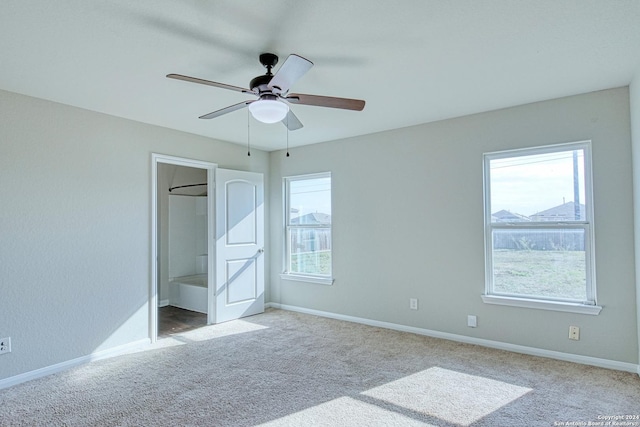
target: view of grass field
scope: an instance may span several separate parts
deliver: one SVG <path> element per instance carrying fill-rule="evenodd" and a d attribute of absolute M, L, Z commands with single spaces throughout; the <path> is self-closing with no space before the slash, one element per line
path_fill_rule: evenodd
<path fill-rule="evenodd" d="M 586 301 L 585 251 L 551 251 L 529 250 L 493 250 L 494 289 L 495 293 L 542 296 L 553 298 L 573 299 Z"/>
<path fill-rule="evenodd" d="M 323 251 L 305 252 L 291 255 L 291 273 L 322 275 L 331 275 L 331 251 L 329 250 Z"/>

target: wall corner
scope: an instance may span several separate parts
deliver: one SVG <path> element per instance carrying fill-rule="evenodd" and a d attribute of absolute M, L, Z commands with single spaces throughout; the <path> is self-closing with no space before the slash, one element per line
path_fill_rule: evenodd
<path fill-rule="evenodd" d="M 640 69 L 632 79 L 629 88 L 631 137 L 633 174 L 633 201 L 635 264 L 636 307 L 638 342 L 638 365 L 640 365 L 640 264 Z M 638 373 L 640 376 L 640 367 Z"/>

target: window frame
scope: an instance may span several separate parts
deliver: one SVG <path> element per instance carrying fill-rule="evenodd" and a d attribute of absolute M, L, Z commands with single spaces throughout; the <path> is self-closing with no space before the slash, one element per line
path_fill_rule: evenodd
<path fill-rule="evenodd" d="M 290 216 L 291 212 L 290 207 L 290 188 L 291 182 L 322 178 L 329 178 L 331 182 L 330 190 L 332 203 L 333 201 L 333 181 L 330 171 L 317 173 L 298 175 L 283 177 L 283 207 L 284 211 L 283 220 L 284 239 L 283 258 L 283 268 L 280 276 L 282 279 L 326 285 L 331 285 L 334 283 L 333 272 L 333 245 L 331 248 L 331 255 L 330 274 L 326 275 L 320 274 L 309 274 L 293 273 L 289 271 L 291 255 L 290 238 L 292 229 L 329 228 L 332 243 L 333 230 L 332 223 L 326 224 L 310 224 L 290 225 Z M 333 212 L 333 202 L 331 209 Z M 332 216 L 332 212 L 328 213 Z"/>
<path fill-rule="evenodd" d="M 485 253 L 485 289 L 482 299 L 485 303 L 547 310 L 562 311 L 584 314 L 598 315 L 603 308 L 597 305 L 595 265 L 595 244 L 593 218 L 593 198 L 591 141 L 574 142 L 492 152 L 483 154 L 484 227 Z M 490 165 L 492 160 L 507 158 L 562 152 L 575 150 L 583 150 L 584 156 L 584 193 L 585 216 L 584 220 L 574 221 L 557 221 L 507 222 L 492 222 L 491 191 L 491 182 Z M 579 229 L 584 231 L 586 283 L 586 301 L 582 301 L 541 295 L 537 296 L 496 292 L 494 288 L 493 249 L 493 230 L 552 230 L 554 229 Z"/>

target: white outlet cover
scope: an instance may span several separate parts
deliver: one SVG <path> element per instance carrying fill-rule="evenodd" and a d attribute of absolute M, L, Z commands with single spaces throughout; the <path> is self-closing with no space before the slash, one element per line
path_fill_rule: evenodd
<path fill-rule="evenodd" d="M 473 315 L 468 315 L 467 321 L 467 325 L 474 328 L 477 327 L 477 316 Z"/>
<path fill-rule="evenodd" d="M 569 339 L 574 340 L 579 340 L 580 338 L 580 328 L 576 326 L 570 326 L 569 331 Z"/>
<path fill-rule="evenodd" d="M 0 354 L 9 353 L 11 352 L 11 340 L 10 336 L 5 338 L 0 338 Z"/>

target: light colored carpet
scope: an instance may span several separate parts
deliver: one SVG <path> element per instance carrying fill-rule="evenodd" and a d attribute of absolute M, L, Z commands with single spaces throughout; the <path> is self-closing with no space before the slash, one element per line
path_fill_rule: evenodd
<path fill-rule="evenodd" d="M 638 375 L 540 358 L 279 310 L 269 310 L 263 314 L 223 324 L 210 326 L 163 340 L 152 349 L 92 363 L 64 372 L 0 391 L 0 426 L 6 426 L 297 426 L 549 426 L 573 423 L 605 422 L 604 417 L 640 414 L 640 379 Z"/>

